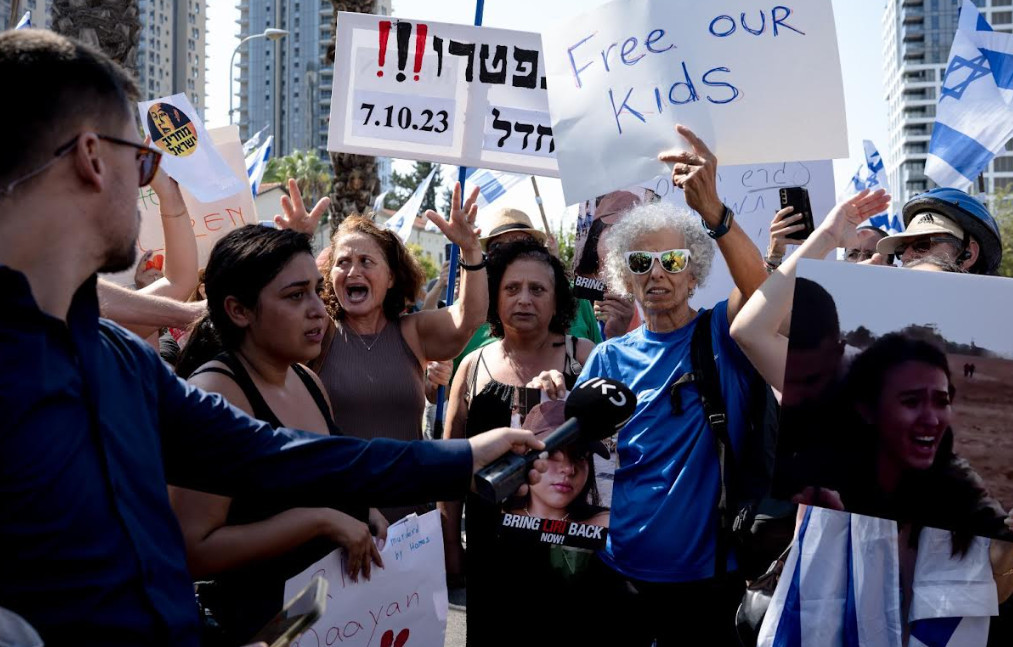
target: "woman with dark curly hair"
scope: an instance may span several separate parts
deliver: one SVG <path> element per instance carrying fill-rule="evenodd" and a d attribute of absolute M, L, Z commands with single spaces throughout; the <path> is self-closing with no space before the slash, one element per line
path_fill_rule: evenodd
<path fill-rule="evenodd" d="M 495 427 L 510 426 L 518 396 L 525 386 L 538 388 L 536 377 L 551 369 L 561 370 L 570 388 L 594 345 L 590 341 L 565 334 L 574 316 L 576 305 L 565 268 L 544 246 L 532 239 L 499 245 L 488 257 L 489 298 L 488 319 L 492 332 L 499 340 L 469 354 L 462 362 L 451 389 L 445 438 L 465 438 Z M 499 508 L 474 497 L 468 498 L 468 643 L 472 645 L 498 645 L 503 608 L 496 590 L 500 557 L 495 549 L 496 528 L 499 522 Z M 444 516 L 448 575 L 461 574 L 464 559 L 461 541 L 461 504 L 456 502 L 441 503 Z"/>

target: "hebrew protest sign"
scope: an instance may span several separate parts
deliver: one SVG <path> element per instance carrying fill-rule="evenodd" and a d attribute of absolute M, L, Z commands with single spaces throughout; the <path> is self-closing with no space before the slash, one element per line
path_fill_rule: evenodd
<path fill-rule="evenodd" d="M 205 266 L 215 242 L 232 230 L 247 224 L 256 224 L 258 220 L 253 198 L 246 179 L 246 167 L 237 125 L 208 130 L 208 135 L 232 174 L 239 180 L 239 189 L 233 194 L 222 199 L 207 203 L 199 201 L 184 183 L 180 185 L 197 242 L 199 268 Z M 139 188 L 138 209 L 141 216 L 140 230 L 137 242 L 139 258 L 144 262 L 159 263 L 165 247 L 158 197 L 150 186 Z M 131 286 L 134 281 L 134 268 L 106 277 L 122 285 Z M 143 256 L 150 250 L 154 254 L 148 261 L 144 261 Z"/>
<path fill-rule="evenodd" d="M 296 641 L 292 643 L 294 647 L 315 647 L 319 645 L 340 645 L 352 647 L 418 645 L 443 645 L 448 607 L 442 531 L 439 511 L 432 511 L 421 516 L 411 515 L 390 526 L 386 542 L 381 551 L 384 568 L 373 567 L 369 581 L 362 577 L 355 583 L 350 579 L 340 550 L 333 552 L 287 582 L 285 588 L 285 600 L 291 599 L 317 575 L 322 575 L 329 583 L 326 611 L 314 625 Z"/>
<path fill-rule="evenodd" d="M 843 157 L 848 155 L 842 80 L 831 1 L 817 0 L 785 6 L 759 0 L 669 1 L 632 0 L 611 2 L 546 31 L 542 36 L 553 130 L 563 189 L 568 204 L 587 199 L 665 172 L 656 155 L 667 149 L 687 150 L 685 140 L 672 129 L 677 122 L 690 126 L 723 163 L 731 165 Z"/>
<path fill-rule="evenodd" d="M 797 268 L 774 478 L 774 496 L 786 499 L 799 495 L 817 505 L 931 527 L 1011 540 L 1013 532 L 1002 523 L 1013 503 L 1013 440 L 1008 432 L 1008 421 L 1013 413 L 1013 340 L 1007 330 L 1013 311 L 1013 283 L 1004 278 L 821 261 L 802 260 Z M 927 262 L 921 269 L 938 270 L 936 265 Z"/>
<path fill-rule="evenodd" d="M 397 20 L 390 17 L 340 12 L 337 21 L 336 51 L 328 150 L 441 162 L 464 166 L 556 176 L 555 144 L 550 122 L 539 34 L 444 23 Z"/>
<path fill-rule="evenodd" d="M 245 187 L 248 191 L 247 181 L 234 176 L 226 162 L 217 150 L 196 111 L 184 94 L 180 93 L 167 97 L 138 103 L 139 110 L 144 132 L 151 137 L 151 144 L 163 152 L 161 166 L 165 172 L 198 199 L 204 202 L 211 202 L 230 196 Z"/>

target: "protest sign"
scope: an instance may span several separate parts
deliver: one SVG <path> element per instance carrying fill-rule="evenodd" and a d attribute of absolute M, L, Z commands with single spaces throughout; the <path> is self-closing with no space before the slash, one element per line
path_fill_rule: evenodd
<path fill-rule="evenodd" d="M 198 247 L 198 263 L 201 268 L 205 267 L 214 243 L 233 229 L 258 222 L 257 214 L 249 187 L 245 180 L 246 168 L 237 125 L 209 130 L 208 135 L 236 178 L 242 180 L 236 193 L 223 199 L 208 203 L 201 202 L 182 184 L 181 191 L 188 210 Z M 165 244 L 157 196 L 149 185 L 139 189 L 138 208 L 141 218 L 140 230 L 137 242 L 140 258 L 150 250 L 154 253 L 153 261 L 157 263 L 158 256 L 164 253 Z M 106 277 L 122 285 L 131 286 L 134 281 L 134 269 Z"/>
<path fill-rule="evenodd" d="M 248 186 L 244 176 L 237 177 L 232 173 L 228 164 L 219 153 L 195 110 L 184 94 L 180 93 L 167 97 L 138 103 L 139 112 L 145 133 L 151 137 L 151 145 L 163 152 L 161 167 L 171 177 L 202 202 L 211 202 L 225 198 Z"/>
<path fill-rule="evenodd" d="M 1004 278 L 805 260 L 798 264 L 782 402 L 783 410 L 775 464 L 774 495 L 783 499 L 820 487 L 815 503 L 856 513 L 997 538 L 1013 538 L 1002 521 L 1013 502 L 1013 443 L 1006 428 L 1013 413 L 1013 340 L 1007 331 L 1013 313 L 1013 284 Z"/>
<path fill-rule="evenodd" d="M 369 581 L 362 577 L 355 583 L 350 579 L 340 550 L 333 552 L 287 582 L 285 588 L 285 600 L 291 599 L 317 575 L 321 575 L 330 583 L 325 614 L 292 646 L 313 647 L 338 644 L 350 647 L 421 645 L 443 645 L 448 607 L 442 531 L 439 511 L 432 511 L 421 516 L 411 515 L 390 526 L 386 543 L 380 552 L 385 568 L 373 567 Z"/>
<path fill-rule="evenodd" d="M 391 17 L 340 12 L 337 19 L 336 53 L 328 145 L 328 150 L 441 162 L 464 166 L 556 176 L 555 144 L 550 122 L 539 34 L 444 23 L 396 20 Z"/>
<path fill-rule="evenodd" d="M 709 2 L 632 0 L 611 2 L 544 32 L 542 36 L 554 137 L 564 194 L 569 204 L 639 182 L 665 171 L 655 156 L 667 149 L 688 150 L 686 142 L 672 128 L 677 123 L 689 125 L 725 165 L 846 157 L 848 152 L 842 81 L 833 15 L 830 0 L 816 0 L 787 7 L 758 0 L 717 0 Z"/>

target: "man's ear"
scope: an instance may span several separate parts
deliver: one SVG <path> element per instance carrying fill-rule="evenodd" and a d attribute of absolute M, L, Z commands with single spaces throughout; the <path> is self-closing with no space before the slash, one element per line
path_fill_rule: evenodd
<path fill-rule="evenodd" d="M 95 190 L 101 191 L 107 178 L 108 168 L 99 155 L 100 140 L 92 133 L 84 133 L 78 137 L 71 154 L 73 158 L 75 170 L 80 181 Z"/>
<path fill-rule="evenodd" d="M 980 246 L 976 240 L 971 239 L 965 251 L 958 257 L 958 261 L 963 269 L 968 270 L 977 262 L 980 254 Z"/>
<path fill-rule="evenodd" d="M 233 296 L 225 297 L 224 306 L 226 313 L 233 324 L 240 328 L 245 328 L 250 326 L 252 322 L 253 314 L 251 310 L 242 304 Z"/>

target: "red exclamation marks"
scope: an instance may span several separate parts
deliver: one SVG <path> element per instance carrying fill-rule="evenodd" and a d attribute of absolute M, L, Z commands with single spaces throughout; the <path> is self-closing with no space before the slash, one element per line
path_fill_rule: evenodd
<path fill-rule="evenodd" d="M 396 76 L 397 82 L 403 82 L 406 78 L 404 71 L 407 63 L 408 51 L 408 45 L 412 30 L 411 23 L 399 21 L 396 26 L 397 28 L 396 34 L 398 53 L 398 67 L 399 71 Z"/>
<path fill-rule="evenodd" d="M 385 60 L 387 48 L 388 39 L 391 27 L 391 21 L 379 21 L 379 49 L 378 64 L 380 68 L 377 72 L 377 77 L 383 77 L 383 68 L 385 64 Z"/>
<path fill-rule="evenodd" d="M 418 24 L 416 28 L 416 42 L 414 68 L 414 80 L 418 81 L 427 40 L 427 25 L 423 24 Z"/>

